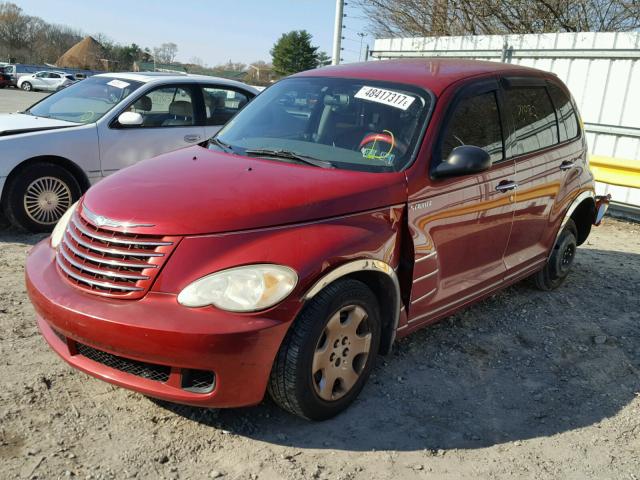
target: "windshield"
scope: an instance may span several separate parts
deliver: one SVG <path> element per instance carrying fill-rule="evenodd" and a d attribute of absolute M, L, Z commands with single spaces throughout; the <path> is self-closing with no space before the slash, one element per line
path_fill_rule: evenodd
<path fill-rule="evenodd" d="M 221 130 L 209 147 L 249 156 L 259 156 L 280 161 L 299 162 L 305 158 L 329 163 L 335 168 L 376 172 L 399 171 L 411 162 L 431 105 L 431 97 L 423 90 L 410 86 L 391 83 L 356 79 L 314 77 L 286 79 L 272 86 L 259 95 Z"/>
<path fill-rule="evenodd" d="M 68 87 L 47 97 L 30 108 L 25 113 L 37 116 L 84 124 L 95 122 L 121 101 L 141 86 L 141 82 L 104 77 L 91 77 Z"/>

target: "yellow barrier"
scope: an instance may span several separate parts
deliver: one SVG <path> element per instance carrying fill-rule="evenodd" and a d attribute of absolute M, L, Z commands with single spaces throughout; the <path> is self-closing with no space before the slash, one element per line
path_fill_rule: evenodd
<path fill-rule="evenodd" d="M 596 181 L 604 183 L 626 187 L 640 188 L 640 161 L 629 160 L 625 160 L 614 158 L 598 156 L 590 156 L 589 162 L 590 168 L 594 175 Z"/>

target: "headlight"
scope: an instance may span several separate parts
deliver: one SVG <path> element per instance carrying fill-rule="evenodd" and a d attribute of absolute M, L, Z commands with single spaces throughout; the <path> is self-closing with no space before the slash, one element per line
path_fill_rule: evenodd
<path fill-rule="evenodd" d="M 65 212 L 56 225 L 53 230 L 51 236 L 51 245 L 54 249 L 58 247 L 63 237 L 69 222 L 73 214 L 77 207 L 78 202 L 76 202 Z"/>
<path fill-rule="evenodd" d="M 178 296 L 178 302 L 182 305 L 189 307 L 198 307 L 213 305 L 224 310 L 236 312 L 247 312 L 260 310 L 268 308 L 283 300 L 294 288 L 298 280 L 296 272 L 288 267 L 269 264 L 257 264 L 227 269 L 201 278 L 195 281 L 182 290 Z"/>

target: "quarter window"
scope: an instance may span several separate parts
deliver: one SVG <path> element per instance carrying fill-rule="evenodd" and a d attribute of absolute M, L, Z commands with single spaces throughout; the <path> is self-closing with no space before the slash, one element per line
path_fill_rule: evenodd
<path fill-rule="evenodd" d="M 446 159 L 454 148 L 463 145 L 473 145 L 484 149 L 489 153 L 493 162 L 497 162 L 503 159 L 503 140 L 500 119 L 495 92 L 490 92 L 463 99 L 457 106 L 449 123 L 442 145 L 442 158 Z"/>
<path fill-rule="evenodd" d="M 219 88 L 203 87 L 206 116 L 206 124 L 218 126 L 223 125 L 248 103 L 249 99 L 246 95 L 235 90 Z"/>
<path fill-rule="evenodd" d="M 555 111 L 545 87 L 530 87 L 506 89 L 505 95 L 510 108 L 515 127 L 517 142 L 515 155 L 520 155 L 542 149 L 558 143 L 558 128 Z"/>
<path fill-rule="evenodd" d="M 569 97 L 561 88 L 553 84 L 549 85 L 549 91 L 557 112 L 559 124 L 559 138 L 561 142 L 575 138 L 578 134 L 578 124 L 577 117 Z"/>

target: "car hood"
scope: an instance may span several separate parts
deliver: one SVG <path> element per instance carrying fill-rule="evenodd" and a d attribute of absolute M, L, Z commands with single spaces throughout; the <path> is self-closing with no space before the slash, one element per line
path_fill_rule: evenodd
<path fill-rule="evenodd" d="M 12 113 L 8 114 L 0 114 L 0 136 L 6 136 L 15 134 L 26 133 L 50 129 L 65 128 L 79 125 L 76 123 L 53 119 L 18 113 Z"/>
<path fill-rule="evenodd" d="M 153 225 L 145 227 L 129 227 L 127 231 L 152 234 L 179 235 L 230 232 L 297 223 L 344 215 L 406 202 L 406 186 L 404 173 L 369 173 L 323 168 L 241 156 L 217 152 L 197 146 L 170 153 L 136 164 L 109 177 L 92 187 L 85 195 L 83 206 L 95 214 L 120 223 Z"/>

